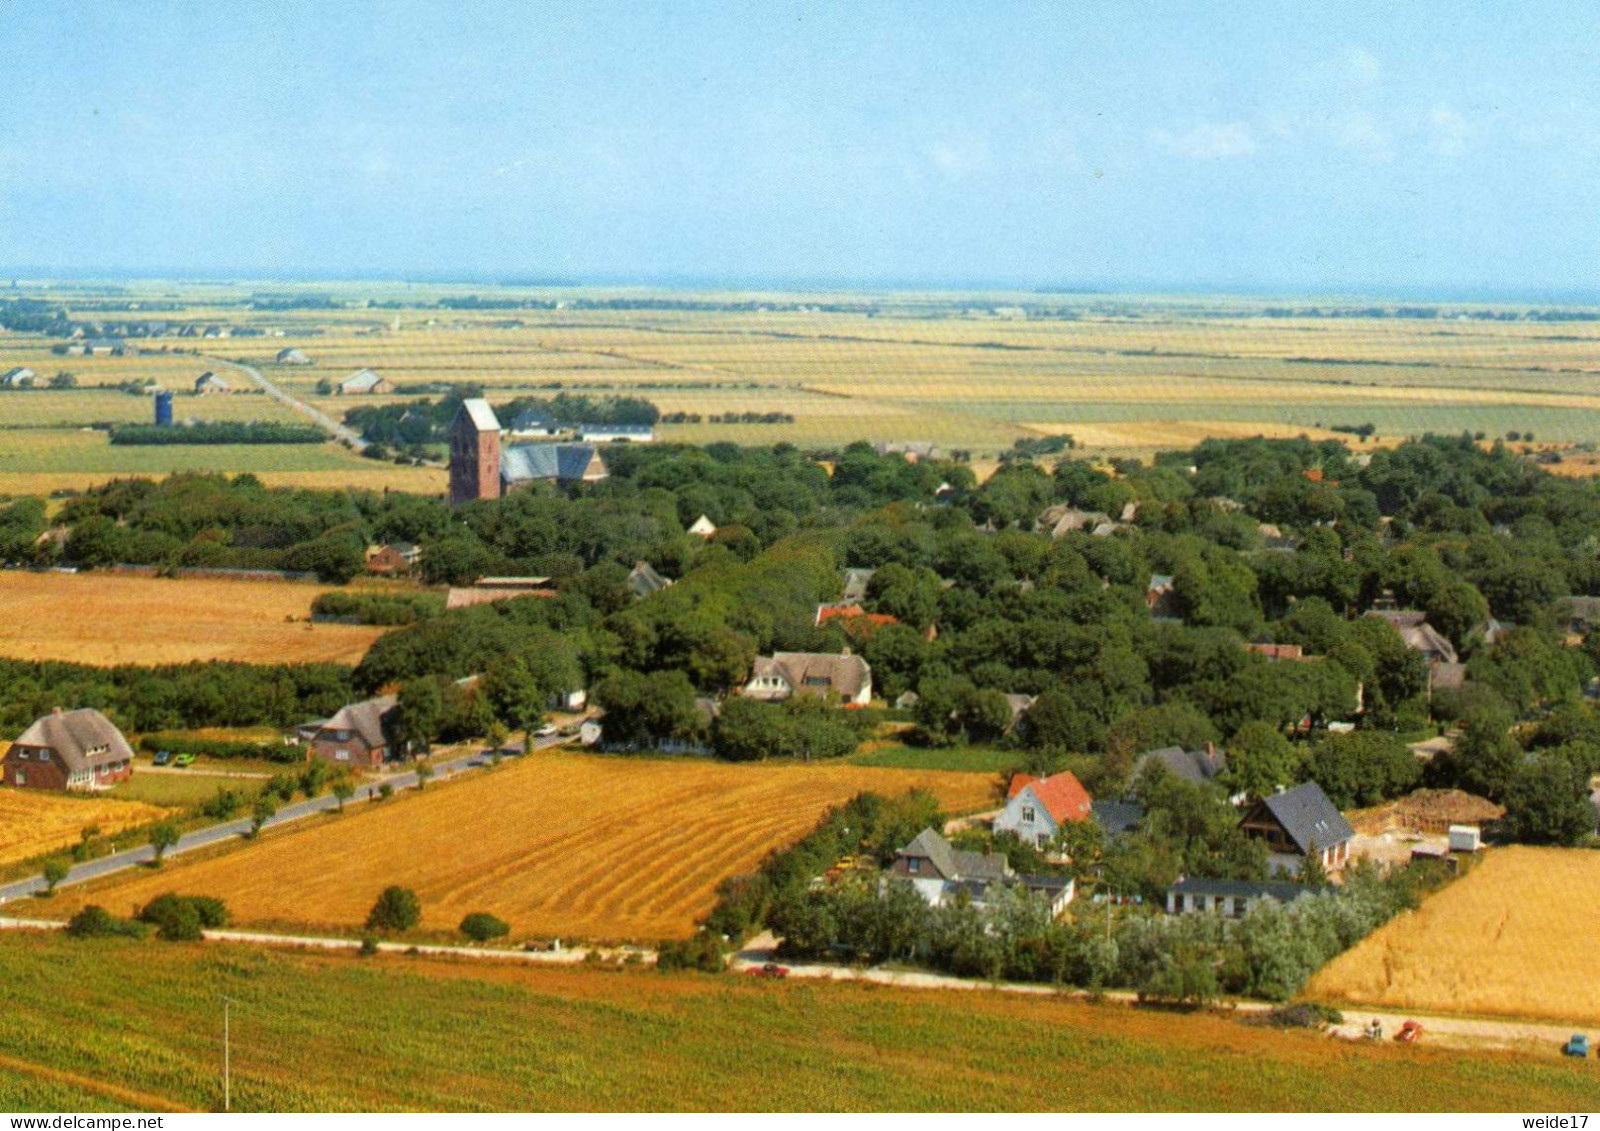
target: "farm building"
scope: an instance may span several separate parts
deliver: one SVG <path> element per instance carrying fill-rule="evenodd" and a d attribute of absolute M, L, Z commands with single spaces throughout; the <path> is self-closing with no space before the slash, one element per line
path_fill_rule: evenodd
<path fill-rule="evenodd" d="M 1348 857 L 1355 831 L 1316 782 L 1310 781 L 1257 801 L 1247 809 L 1241 821 L 1241 827 L 1247 836 L 1263 840 L 1269 851 L 1269 869 L 1276 874 L 1300 874 L 1310 853 L 1317 853 L 1325 870 L 1331 872 L 1342 868 Z"/>
<path fill-rule="evenodd" d="M 990 886 L 1021 887 L 1046 901 L 1053 915 L 1059 914 L 1073 900 L 1076 884 L 1069 878 L 1017 875 L 1003 854 L 978 852 L 956 849 L 935 829 L 924 830 L 897 853 L 890 875 L 909 881 L 920 896 L 932 906 L 940 906 L 965 894 L 975 906 L 981 907 Z"/>
<path fill-rule="evenodd" d="M 339 396 L 360 395 L 381 395 L 393 392 L 393 383 L 370 369 L 363 368 L 349 375 L 335 385 L 334 394 Z"/>
<path fill-rule="evenodd" d="M 518 487 L 535 482 L 571 483 L 601 480 L 608 474 L 596 448 L 588 444 L 536 443 L 502 446 L 500 424 L 491 406 L 483 398 L 469 398 L 462 403 L 450 430 L 450 501 L 458 505 L 469 501 L 501 497 Z"/>
<path fill-rule="evenodd" d="M 863 706 L 870 702 L 872 686 L 870 666 L 862 658 L 847 652 L 841 654 L 780 652 L 756 659 L 751 678 L 744 688 L 744 694 L 760 700 L 781 701 L 795 694 L 825 695 L 836 694 L 844 704 Z"/>
<path fill-rule="evenodd" d="M 383 576 L 405 576 L 413 571 L 421 560 L 421 548 L 413 544 L 404 542 L 376 545 L 368 548 L 365 559 L 365 572 Z"/>
<path fill-rule="evenodd" d="M 36 371 L 28 367 L 14 367 L 0 377 L 0 387 L 15 388 L 29 387 L 35 383 L 37 379 Z"/>
<path fill-rule="evenodd" d="M 300 349 L 295 347 L 288 347 L 278 352 L 275 357 L 275 361 L 279 364 L 290 365 L 308 365 L 313 364 L 312 359 Z"/>
<path fill-rule="evenodd" d="M 227 394 L 232 390 L 228 381 L 213 371 L 207 371 L 195 379 L 193 390 L 196 395 L 217 394 Z"/>
<path fill-rule="evenodd" d="M 649 425 L 618 424 L 613 425 L 597 424 L 579 424 L 577 428 L 578 439 L 587 443 L 613 443 L 618 442 L 649 443 L 654 442 L 655 437 L 653 427 Z"/>
<path fill-rule="evenodd" d="M 509 432 L 512 439 L 531 438 L 548 438 L 560 435 L 564 430 L 562 426 L 550 420 L 542 411 L 530 409 L 520 413 L 513 419 Z"/>
<path fill-rule="evenodd" d="M 995 832 L 1010 832 L 1025 841 L 1044 847 L 1064 825 L 1085 820 L 1091 815 L 1091 798 L 1076 776 L 1068 770 L 1045 778 L 1022 774 L 1015 776 L 1010 783 L 1007 804 L 992 824 Z"/>
<path fill-rule="evenodd" d="M 1287 903 L 1328 890 L 1313 885 L 1276 881 L 1239 881 L 1184 877 L 1173 884 L 1167 891 L 1166 911 L 1170 914 L 1187 914 L 1201 912 L 1217 912 L 1226 917 L 1241 917 L 1253 906 L 1264 901 Z"/>
<path fill-rule="evenodd" d="M 122 733 L 98 710 L 85 708 L 64 712 L 59 709 L 34 721 L 10 746 L 3 760 L 3 781 L 13 787 L 64 790 L 93 790 L 107 788 L 131 777 L 133 752 Z"/>
<path fill-rule="evenodd" d="M 379 768 L 389 755 L 388 740 L 384 730 L 385 719 L 397 705 L 397 696 L 385 695 L 345 706 L 318 726 L 308 740 L 308 755 L 338 764 L 371 768 Z"/>

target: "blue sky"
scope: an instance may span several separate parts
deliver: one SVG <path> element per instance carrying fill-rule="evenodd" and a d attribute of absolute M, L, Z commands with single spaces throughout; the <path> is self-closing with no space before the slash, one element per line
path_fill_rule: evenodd
<path fill-rule="evenodd" d="M 1595 4 L 1123 3 L 467 3 L 81 4 L 23 0 L 6 6 L 0 37 L 7 92 L 0 104 L 0 271 L 554 278 L 589 281 L 1064 286 L 1462 294 L 1592 295 L 1600 253 L 1600 9 Z"/>

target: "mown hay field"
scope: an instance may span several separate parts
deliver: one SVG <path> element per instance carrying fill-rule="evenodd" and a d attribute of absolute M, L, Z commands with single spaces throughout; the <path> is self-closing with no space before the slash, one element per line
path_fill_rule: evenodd
<path fill-rule="evenodd" d="M 791 843 L 813 827 L 825 809 L 867 789 L 892 796 L 915 788 L 930 789 L 953 813 L 982 809 L 996 796 L 998 780 L 984 774 L 871 769 L 839 764 L 728 765 L 705 761 L 608 758 L 559 752 L 534 754 L 486 772 L 360 808 L 337 820 L 318 820 L 210 859 L 174 862 L 160 874 L 126 878 L 57 898 L 68 909 L 89 900 L 122 912 L 172 887 L 222 897 L 243 924 L 350 930 L 361 926 L 378 893 L 391 883 L 412 887 L 423 902 L 423 929 L 452 932 L 466 913 L 486 909 L 510 923 L 516 936 L 660 939 L 685 936 L 714 903 L 716 886 L 728 876 L 749 871 L 772 849 Z"/>
<path fill-rule="evenodd" d="M 1219 1016 L 1176 1014 L 1034 996 L 696 975 L 533 968 L 383 956 L 367 959 L 201 944 L 84 940 L 41 934 L 11 936 L 0 949 L 7 1008 L 0 1012 L 0 1108 L 10 1111 L 220 1107 L 221 997 L 231 999 L 232 1105 L 235 1111 L 538 1110 L 881 1110 L 1562 1111 L 1590 1109 L 1599 1076 L 1594 1065 L 1505 1053 L 1331 1042 L 1319 1034 L 1249 1027 Z"/>
<path fill-rule="evenodd" d="M 267 663 L 308 662 L 356 663 L 384 629 L 365 626 L 308 623 L 311 603 L 326 587 L 303 582 L 157 578 L 94 572 L 73 574 L 0 571 L 0 655 L 29 660 L 60 660 L 100 665 L 177 663 L 212 659 Z"/>
<path fill-rule="evenodd" d="M 1520 847 L 1493 849 L 1469 874 L 1429 897 L 1418 910 L 1402 914 L 1321 970 L 1303 992 L 1307 998 L 1333 1003 L 1357 1003 L 1415 1010 L 1513 1016 L 1600 1024 L 1600 964 L 1594 959 L 1600 911 L 1600 852 Z"/>
<path fill-rule="evenodd" d="M 68 848 L 78 843 L 82 829 L 98 827 L 103 835 L 112 836 L 123 830 L 160 819 L 168 810 L 140 802 L 94 797 L 67 796 L 47 791 L 0 787 L 0 864 L 8 864 Z"/>

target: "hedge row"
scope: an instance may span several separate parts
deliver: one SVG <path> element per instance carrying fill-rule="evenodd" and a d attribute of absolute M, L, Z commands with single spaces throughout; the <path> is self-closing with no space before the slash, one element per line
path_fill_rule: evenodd
<path fill-rule="evenodd" d="M 161 426 L 150 424 L 128 424 L 116 426 L 111 433 L 110 442 L 117 445 L 206 445 L 229 444 L 307 444 L 323 442 L 327 438 L 322 429 L 309 425 L 267 423 L 223 423 L 213 422 L 181 426 Z"/>
<path fill-rule="evenodd" d="M 387 594 L 332 591 L 319 595 L 312 604 L 312 616 L 374 626 L 399 626 L 412 624 L 443 612 L 445 603 L 442 595 L 434 593 Z"/>
<path fill-rule="evenodd" d="M 138 742 L 141 748 L 150 752 L 165 750 L 175 754 L 205 755 L 221 759 L 256 759 L 287 763 L 303 761 L 303 751 L 298 747 L 285 745 L 280 742 L 251 742 L 247 741 L 197 738 L 179 734 L 157 732 L 143 735 Z"/>

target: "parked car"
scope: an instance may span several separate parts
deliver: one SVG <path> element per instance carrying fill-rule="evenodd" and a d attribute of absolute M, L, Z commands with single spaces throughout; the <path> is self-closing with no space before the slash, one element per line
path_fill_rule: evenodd
<path fill-rule="evenodd" d="M 1586 1058 L 1589 1054 L 1589 1042 L 1586 1034 L 1574 1033 L 1562 1049 L 1564 1055 L 1581 1058 Z"/>
<path fill-rule="evenodd" d="M 1395 1035 L 1395 1041 L 1403 1043 L 1413 1043 L 1419 1038 L 1423 1031 L 1422 1025 L 1414 1020 L 1406 1020 Z"/>
<path fill-rule="evenodd" d="M 172 760 L 172 765 L 178 768 L 185 768 L 192 765 L 195 761 L 195 755 L 191 753 L 180 753 Z"/>
<path fill-rule="evenodd" d="M 539 738 L 546 738 L 555 736 L 558 732 L 558 728 L 553 724 L 546 724 L 535 730 L 535 736 Z"/>
<path fill-rule="evenodd" d="M 171 761 L 173 756 L 170 750 L 160 750 L 155 753 L 152 760 L 152 764 L 158 766 L 167 766 Z"/>
<path fill-rule="evenodd" d="M 781 979 L 787 977 L 789 972 L 788 968 L 775 963 L 767 963 L 758 968 L 753 968 L 746 972 L 751 976 L 770 979 Z"/>

